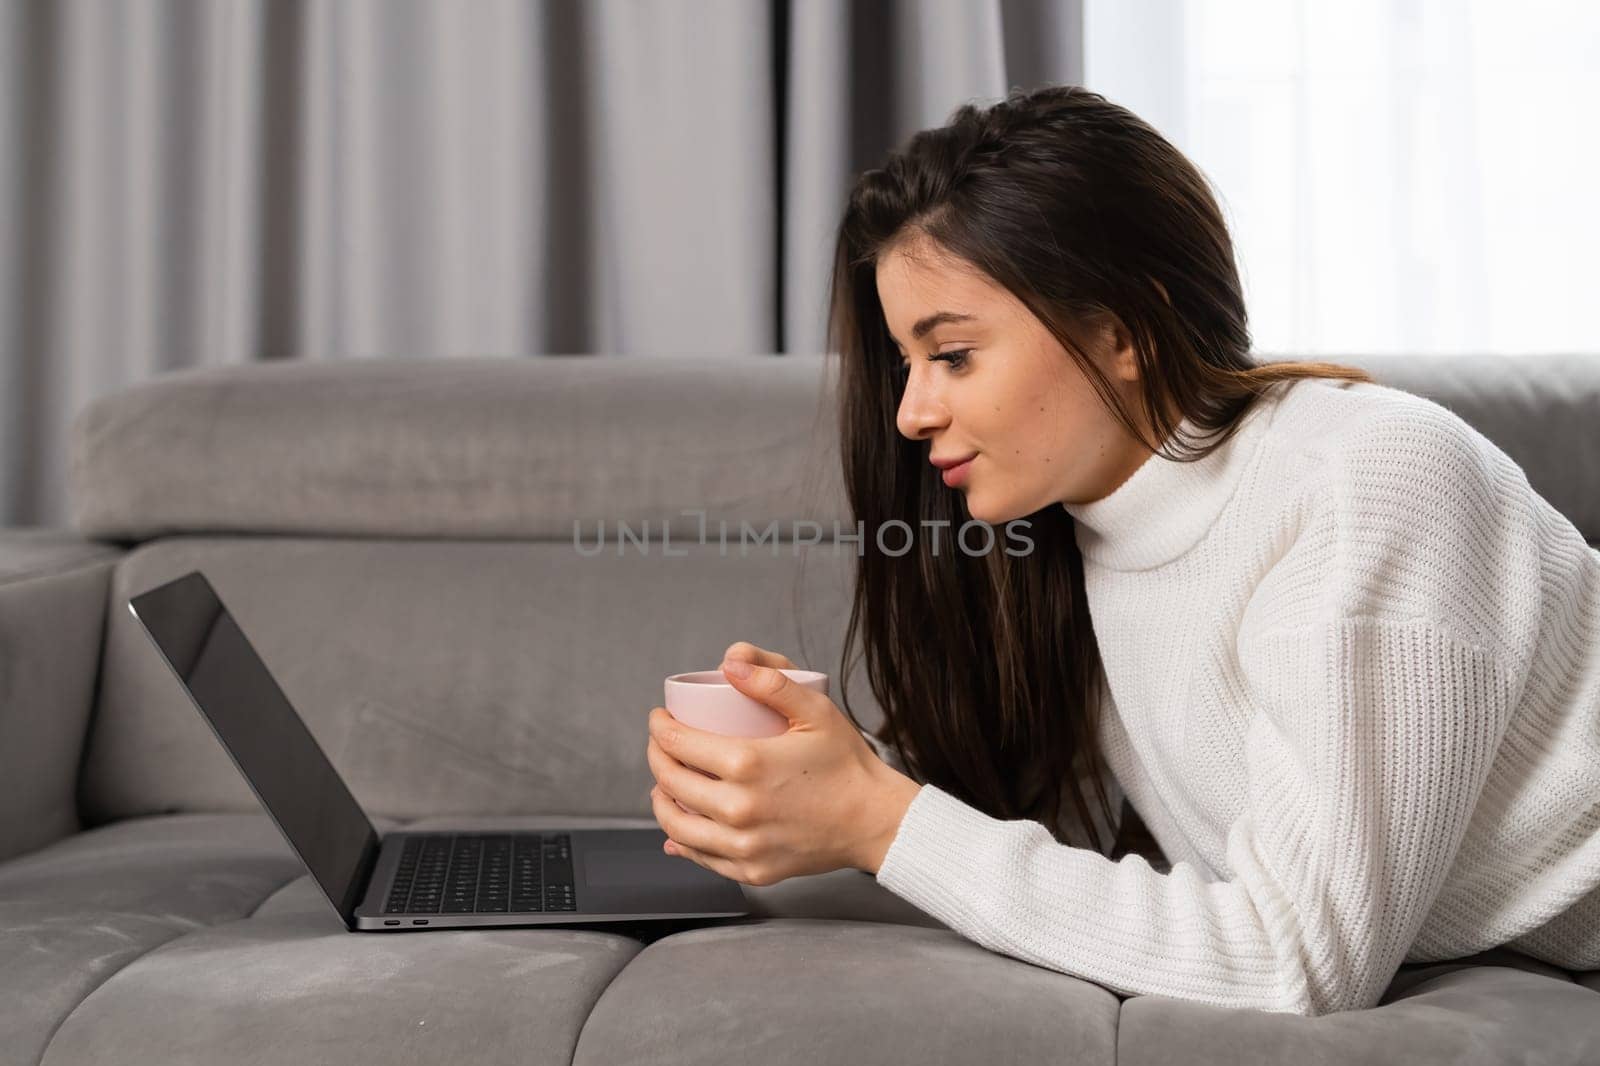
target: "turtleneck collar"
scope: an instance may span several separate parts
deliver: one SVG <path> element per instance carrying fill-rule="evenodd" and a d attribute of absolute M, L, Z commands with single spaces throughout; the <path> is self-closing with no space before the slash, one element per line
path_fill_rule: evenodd
<path fill-rule="evenodd" d="M 1077 543 L 1086 561 L 1108 569 L 1123 571 L 1147 570 L 1171 561 L 1195 545 L 1215 521 L 1235 489 L 1286 389 L 1276 386 L 1256 401 L 1233 436 L 1209 455 L 1193 462 L 1178 462 L 1154 453 L 1112 493 L 1093 502 L 1061 504 L 1075 521 Z M 1192 421 L 1184 417 L 1175 436 L 1203 446 L 1215 436 L 1201 437 Z M 1170 437 L 1167 450 L 1178 450 Z"/>

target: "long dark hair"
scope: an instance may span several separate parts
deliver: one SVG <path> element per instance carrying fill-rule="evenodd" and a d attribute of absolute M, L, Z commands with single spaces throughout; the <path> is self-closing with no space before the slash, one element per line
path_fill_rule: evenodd
<path fill-rule="evenodd" d="M 1073 518 L 1057 503 L 1026 516 L 1030 551 L 1008 553 L 999 529 L 992 550 L 974 555 L 932 546 L 926 523 L 947 522 L 951 532 L 972 521 L 962 494 L 943 487 L 921 444 L 899 435 L 895 422 L 905 383 L 876 290 L 878 257 L 913 239 L 928 239 L 1009 290 L 1054 334 L 1128 432 L 1156 453 L 1186 416 L 1211 443 L 1161 458 L 1194 462 L 1228 440 L 1252 405 L 1273 384 L 1310 377 L 1373 381 L 1366 371 L 1325 362 L 1252 362 L 1242 290 L 1226 225 L 1203 174 L 1149 124 L 1098 94 L 1072 85 L 1026 91 L 1016 89 L 992 107 L 960 106 L 945 126 L 917 132 L 881 166 L 858 175 L 838 231 L 828 310 L 828 358 L 837 354 L 840 457 L 853 520 L 864 523 L 840 674 L 847 684 L 853 647 L 860 638 L 870 685 L 886 719 L 874 736 L 896 750 L 909 772 L 997 818 L 1039 820 L 1060 842 L 1106 850 L 1088 810 L 1082 784 L 1091 783 L 1107 825 L 1116 823 L 1103 787 L 1097 737 L 1104 678 L 1090 620 Z M 1084 346 L 1108 315 L 1122 321 L 1137 352 L 1143 412 L 1160 436 L 1151 441 Z M 902 554 L 885 554 L 874 531 L 896 519 L 918 533 L 884 540 Z M 1063 826 L 1062 807 L 1069 796 L 1079 829 Z"/>

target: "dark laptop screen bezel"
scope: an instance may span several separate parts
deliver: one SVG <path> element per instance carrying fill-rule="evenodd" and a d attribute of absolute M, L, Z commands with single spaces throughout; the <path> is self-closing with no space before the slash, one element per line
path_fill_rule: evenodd
<path fill-rule="evenodd" d="M 356 929 L 354 913 L 377 860 L 380 836 L 204 574 L 197 570 L 128 599 L 127 606 L 279 830 L 351 931 Z M 315 776 L 320 797 L 311 810 L 290 804 L 288 790 L 296 786 L 278 775 L 288 765 Z M 221 682 L 199 672 L 223 663 L 230 669 Z M 190 682 L 196 679 L 202 692 L 198 696 Z M 317 839 L 331 831 L 332 839 Z"/>

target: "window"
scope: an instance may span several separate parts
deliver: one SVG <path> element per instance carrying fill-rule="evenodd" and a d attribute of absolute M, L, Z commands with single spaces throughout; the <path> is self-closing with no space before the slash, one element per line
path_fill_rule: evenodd
<path fill-rule="evenodd" d="M 1201 168 L 1213 186 L 1232 232 L 1257 353 L 1306 355 L 1600 352 L 1600 317 L 1588 309 L 1600 294 L 1600 135 L 1600 4 L 1563 0 L 1511 4 L 1481 0 L 1369 0 L 1338 4 L 1296 0 L 1085 0 L 1085 85 L 1148 120 Z"/>

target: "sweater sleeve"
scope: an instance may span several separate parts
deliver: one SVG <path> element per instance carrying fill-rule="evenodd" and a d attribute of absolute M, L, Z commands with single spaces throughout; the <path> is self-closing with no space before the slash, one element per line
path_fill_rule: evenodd
<path fill-rule="evenodd" d="M 878 882 L 985 948 L 1103 985 L 1122 995 L 1166 995 L 1215 1005 L 1311 1015 L 1376 1006 L 1438 893 L 1462 838 L 1516 696 L 1514 680 L 1495 657 L 1429 621 L 1344 617 L 1261 634 L 1240 651 L 1252 709 L 1245 739 L 1247 805 L 1226 836 L 1227 880 L 1208 881 L 1187 861 L 1162 874 L 1136 853 L 1114 861 L 1093 851 L 1059 845 L 1038 822 L 994 819 L 928 783 L 914 798 L 876 875 Z"/>

